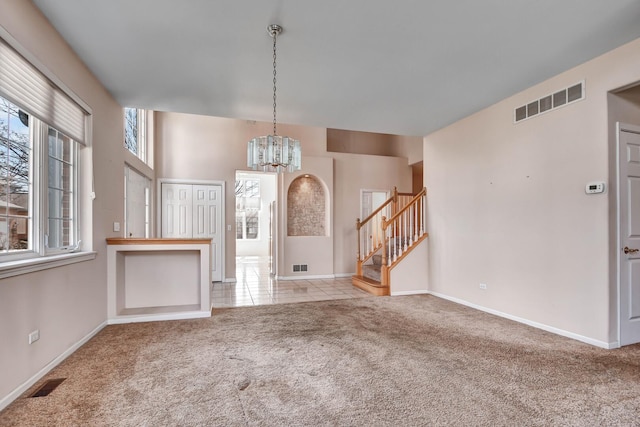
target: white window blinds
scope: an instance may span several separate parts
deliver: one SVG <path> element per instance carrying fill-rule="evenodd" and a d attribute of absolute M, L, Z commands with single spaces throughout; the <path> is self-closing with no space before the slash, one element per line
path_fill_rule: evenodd
<path fill-rule="evenodd" d="M 84 144 L 86 143 L 85 127 L 87 112 L 47 78 L 41 72 L 7 44 L 4 40 L 0 39 L 0 94 L 21 107 L 41 120 L 47 123 L 78 142 Z"/>

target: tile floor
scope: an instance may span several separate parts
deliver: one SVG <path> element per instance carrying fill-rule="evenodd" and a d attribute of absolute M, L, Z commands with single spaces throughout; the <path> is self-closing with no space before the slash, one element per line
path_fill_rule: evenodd
<path fill-rule="evenodd" d="M 351 277 L 334 279 L 292 280 L 276 280 L 269 275 L 268 257 L 238 257 L 236 261 L 236 283 L 216 282 L 212 284 L 212 307 L 216 308 L 301 302 L 369 297 L 373 296 L 351 285 Z"/>

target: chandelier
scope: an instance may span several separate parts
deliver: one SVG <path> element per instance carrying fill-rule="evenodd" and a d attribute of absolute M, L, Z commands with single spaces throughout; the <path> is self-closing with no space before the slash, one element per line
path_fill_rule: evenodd
<path fill-rule="evenodd" d="M 284 30 L 280 25 L 272 24 L 267 27 L 267 31 L 273 39 L 273 135 L 255 137 L 248 142 L 247 157 L 247 166 L 255 170 L 262 170 L 266 172 L 274 172 L 281 173 L 285 171 L 292 172 L 301 169 L 301 155 L 300 142 L 290 137 L 277 135 L 276 128 L 276 47 L 277 36 Z"/>

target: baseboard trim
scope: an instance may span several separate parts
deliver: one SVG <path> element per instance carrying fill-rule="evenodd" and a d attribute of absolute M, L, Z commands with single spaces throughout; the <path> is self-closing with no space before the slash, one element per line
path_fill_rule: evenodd
<path fill-rule="evenodd" d="M 304 280 L 325 279 L 334 279 L 336 275 L 330 274 L 332 275 L 320 275 L 298 276 L 279 276 L 278 275 L 277 280 L 289 281 L 287 280 Z"/>
<path fill-rule="evenodd" d="M 228 283 L 234 283 L 238 280 L 235 278 L 225 278 L 223 281 L 223 282 Z"/>
<path fill-rule="evenodd" d="M 429 292 L 431 295 L 463 305 L 491 314 L 521 323 L 562 336 L 586 343 L 598 347 L 606 349 L 618 348 L 617 343 L 610 343 L 598 340 L 571 332 L 516 316 L 485 307 L 457 298 L 435 292 Z"/>
<path fill-rule="evenodd" d="M 431 293 L 427 290 L 415 290 L 411 291 L 407 291 L 391 292 L 390 296 L 397 296 L 414 295 L 425 294 L 429 294 Z"/>
<path fill-rule="evenodd" d="M 137 323 L 144 322 L 157 321 L 178 320 L 193 319 L 211 317 L 211 311 L 189 311 L 191 312 L 176 313 L 156 314 L 134 315 L 124 316 L 110 319 L 107 321 L 109 325 L 118 324 Z"/>
<path fill-rule="evenodd" d="M 107 326 L 107 322 L 105 321 L 74 344 L 65 351 L 55 358 L 34 375 L 6 396 L 0 400 L 0 412 L 4 409 L 24 393 L 48 373 L 77 350 L 106 326 Z"/>
<path fill-rule="evenodd" d="M 334 278 L 349 278 L 356 274 L 355 273 L 355 272 L 353 273 L 344 273 L 334 274 Z"/>

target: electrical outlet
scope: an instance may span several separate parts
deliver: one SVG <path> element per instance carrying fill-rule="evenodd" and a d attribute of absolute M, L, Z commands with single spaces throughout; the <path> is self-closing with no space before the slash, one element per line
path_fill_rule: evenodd
<path fill-rule="evenodd" d="M 119 232 L 120 230 L 120 223 L 118 222 L 114 222 L 113 225 L 113 231 L 115 232 Z"/>
<path fill-rule="evenodd" d="M 33 344 L 35 342 L 39 340 L 40 336 L 40 331 L 38 330 L 34 330 L 28 335 L 29 343 L 29 344 Z"/>
<path fill-rule="evenodd" d="M 487 284 L 483 283 L 480 283 L 479 286 L 480 289 L 486 290 L 487 288 Z"/>

